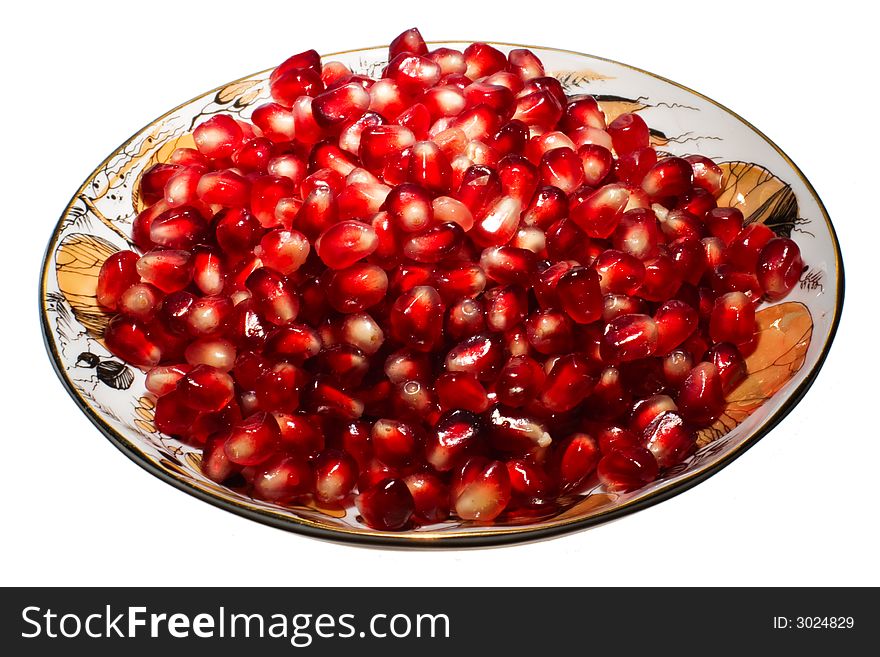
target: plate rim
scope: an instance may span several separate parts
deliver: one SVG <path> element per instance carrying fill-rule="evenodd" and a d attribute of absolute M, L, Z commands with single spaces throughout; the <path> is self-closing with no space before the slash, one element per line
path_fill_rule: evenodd
<path fill-rule="evenodd" d="M 610 63 L 660 80 L 703 99 L 744 124 L 779 154 L 795 173 L 815 200 L 830 234 L 837 277 L 835 292 L 834 314 L 827 337 L 815 364 L 777 410 L 773 413 L 738 446 L 709 466 L 680 480 L 657 489 L 644 497 L 624 503 L 586 518 L 573 518 L 545 527 L 517 526 L 470 532 L 410 532 L 396 533 L 324 527 L 308 519 L 284 516 L 265 510 L 255 509 L 214 495 L 156 465 L 145 456 L 123 435 L 107 423 L 81 396 L 64 370 L 53 339 L 46 301 L 51 257 L 57 245 L 63 221 L 78 197 L 98 172 L 129 143 L 146 129 L 189 104 L 233 84 L 265 74 L 274 68 L 269 68 L 243 76 L 195 96 L 160 115 L 132 134 L 111 152 L 85 179 L 66 205 L 49 238 L 41 266 L 38 305 L 42 337 L 53 368 L 68 394 L 91 422 L 115 447 L 140 467 L 170 485 L 213 506 L 268 526 L 311 537 L 350 545 L 412 549 L 475 548 L 532 542 L 593 527 L 653 506 L 693 488 L 735 461 L 783 421 L 809 390 L 824 365 L 839 326 L 845 298 L 845 272 L 839 239 L 823 201 L 810 181 L 790 157 L 768 136 L 736 112 L 709 97 L 682 84 L 655 73 L 611 59 L 568 49 L 495 41 L 486 41 L 491 45 L 558 52 Z M 381 45 L 342 50 L 322 55 L 322 59 L 388 47 Z M 459 40 L 428 41 L 433 46 L 467 43 Z"/>

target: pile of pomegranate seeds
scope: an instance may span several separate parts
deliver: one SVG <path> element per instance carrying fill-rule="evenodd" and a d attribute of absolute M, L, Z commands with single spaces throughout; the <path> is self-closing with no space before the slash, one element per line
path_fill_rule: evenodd
<path fill-rule="evenodd" d="M 447 520 L 504 521 L 550 514 L 573 495 L 600 482 L 610 491 L 637 490 L 692 453 L 696 430 L 718 419 L 727 393 L 745 377 L 744 355 L 754 341 L 756 304 L 786 296 L 804 268 L 797 245 L 761 224 L 747 224 L 736 208 L 716 207 L 723 171 L 707 157 L 662 157 L 649 144 L 649 129 L 638 114 L 621 114 L 609 124 L 593 96 L 569 97 L 532 52 L 516 48 L 506 55 L 485 43 L 430 50 L 414 28 L 393 40 L 382 79 L 372 80 L 307 50 L 286 60 L 270 75 L 272 101 L 253 110 L 252 123 L 217 114 L 194 129 L 195 149 L 181 148 L 142 175 L 139 197 L 149 206 L 133 222 L 133 240 L 142 253 L 123 251 L 109 258 L 102 268 L 96 297 L 113 316 L 103 337 L 113 354 L 147 371 L 146 388 L 156 396 L 155 423 L 159 430 L 202 448 L 205 476 L 274 504 L 356 505 L 366 525 L 388 531 Z"/>

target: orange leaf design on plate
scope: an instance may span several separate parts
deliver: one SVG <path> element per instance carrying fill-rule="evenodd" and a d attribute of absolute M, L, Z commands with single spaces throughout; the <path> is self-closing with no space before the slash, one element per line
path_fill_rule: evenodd
<path fill-rule="evenodd" d="M 168 162 L 173 152 L 178 148 L 195 148 L 195 144 L 192 133 L 186 133 L 178 137 L 167 140 L 156 150 L 153 153 L 138 176 L 132 189 L 132 204 L 135 211 L 139 213 L 146 207 L 140 198 L 140 179 L 144 172 L 155 164 Z"/>
<path fill-rule="evenodd" d="M 741 210 L 747 223 L 758 222 L 766 224 L 778 234 L 788 236 L 798 219 L 799 210 L 797 200 L 791 186 L 766 169 L 754 163 L 734 161 L 719 163 L 723 173 L 722 191 L 717 200 L 718 207 L 731 206 Z"/>
<path fill-rule="evenodd" d="M 105 260 L 119 249 L 108 241 L 92 235 L 72 234 L 64 238 L 56 249 L 56 276 L 59 289 L 71 307 L 76 318 L 89 332 L 93 337 L 101 338 L 110 318 L 97 304 L 96 293 L 98 275 Z"/>
<path fill-rule="evenodd" d="M 726 411 L 712 426 L 702 429 L 698 434 L 697 447 L 702 447 L 716 440 L 737 426 L 788 382 L 803 366 L 812 335 L 813 323 L 809 310 L 805 305 L 797 302 L 787 302 L 763 309 L 756 314 L 758 329 L 756 350 L 746 358 L 748 377 L 728 395 Z"/>
<path fill-rule="evenodd" d="M 638 112 L 648 106 L 640 100 L 633 100 L 611 96 L 597 96 L 598 105 L 605 115 L 606 123 L 610 125 L 621 114 Z"/>

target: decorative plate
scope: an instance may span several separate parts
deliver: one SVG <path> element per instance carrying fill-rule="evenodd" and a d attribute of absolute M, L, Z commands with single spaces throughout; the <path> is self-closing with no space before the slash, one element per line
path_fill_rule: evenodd
<path fill-rule="evenodd" d="M 795 235 L 808 267 L 787 300 L 759 310 L 759 347 L 748 359 L 749 377 L 730 394 L 726 413 L 711 427 L 700 432 L 697 453 L 644 488 L 628 494 L 610 494 L 598 488 L 584 492 L 550 517 L 489 526 L 455 520 L 402 533 L 379 532 L 359 523 L 355 509 L 345 512 L 309 507 L 286 507 L 256 500 L 212 482 L 200 474 L 200 453 L 156 431 L 152 421 L 154 399 L 144 389 L 144 373 L 115 360 L 102 344 L 102 330 L 108 318 L 95 304 L 95 286 L 100 265 L 113 252 L 130 246 L 131 223 L 139 207 L 136 181 L 145 168 L 168 157 L 175 147 L 193 144 L 188 134 L 199 123 L 219 111 L 249 117 L 253 108 L 268 98 L 267 71 L 237 80 L 200 96 L 166 113 L 127 140 L 91 173 L 69 203 L 51 236 L 42 269 L 40 311 L 46 345 L 59 378 L 85 414 L 123 453 L 150 472 L 186 492 L 234 513 L 287 530 L 332 540 L 414 547 L 464 547 L 532 540 L 588 527 L 654 504 L 686 490 L 726 466 L 767 433 L 794 407 L 814 380 L 826 356 L 838 325 L 843 299 L 843 266 L 834 229 L 816 192 L 794 163 L 762 133 L 730 110 L 681 85 L 626 65 L 580 53 L 533 47 L 549 73 L 559 78 L 569 93 L 595 94 L 609 121 L 622 112 L 639 112 L 652 128 L 655 147 L 676 155 L 703 154 L 723 164 L 725 189 L 719 204 L 740 207 L 748 222 L 764 222 L 780 235 Z M 324 58 L 340 60 L 356 72 L 375 75 L 386 65 L 386 47 L 335 53 Z M 493 44 L 505 52 L 517 45 Z M 467 44 L 443 43 L 461 49 Z"/>

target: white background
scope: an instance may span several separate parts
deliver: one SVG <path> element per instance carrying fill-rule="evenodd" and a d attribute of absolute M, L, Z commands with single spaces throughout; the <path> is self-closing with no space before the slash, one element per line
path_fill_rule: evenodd
<path fill-rule="evenodd" d="M 878 408 L 878 166 L 877 20 L 865 14 L 870 4 L 838 2 L 817 12 L 806 3 L 694 2 L 573 3 L 544 0 L 493 11 L 491 2 L 444 0 L 440 2 L 339 2 L 151 2 L 139 3 L 10 3 L 3 12 L 0 162 L 3 315 L 0 385 L 0 509 L 0 582 L 4 585 L 326 585 L 539 584 L 562 585 L 880 585 L 878 530 L 880 439 Z M 413 24 L 429 39 L 480 39 L 539 44 L 588 52 L 642 67 L 697 89 L 746 117 L 778 143 L 814 182 L 840 234 L 847 274 L 847 301 L 837 341 L 817 382 L 788 418 L 742 458 L 698 487 L 660 505 L 594 529 L 536 544 L 471 551 L 411 552 L 359 548 L 318 541 L 259 525 L 191 498 L 139 469 L 104 439 L 68 397 L 52 371 L 41 340 L 37 318 L 37 281 L 45 244 L 68 199 L 96 164 L 133 132 L 181 101 L 310 47 L 326 52 L 384 43 Z"/>

